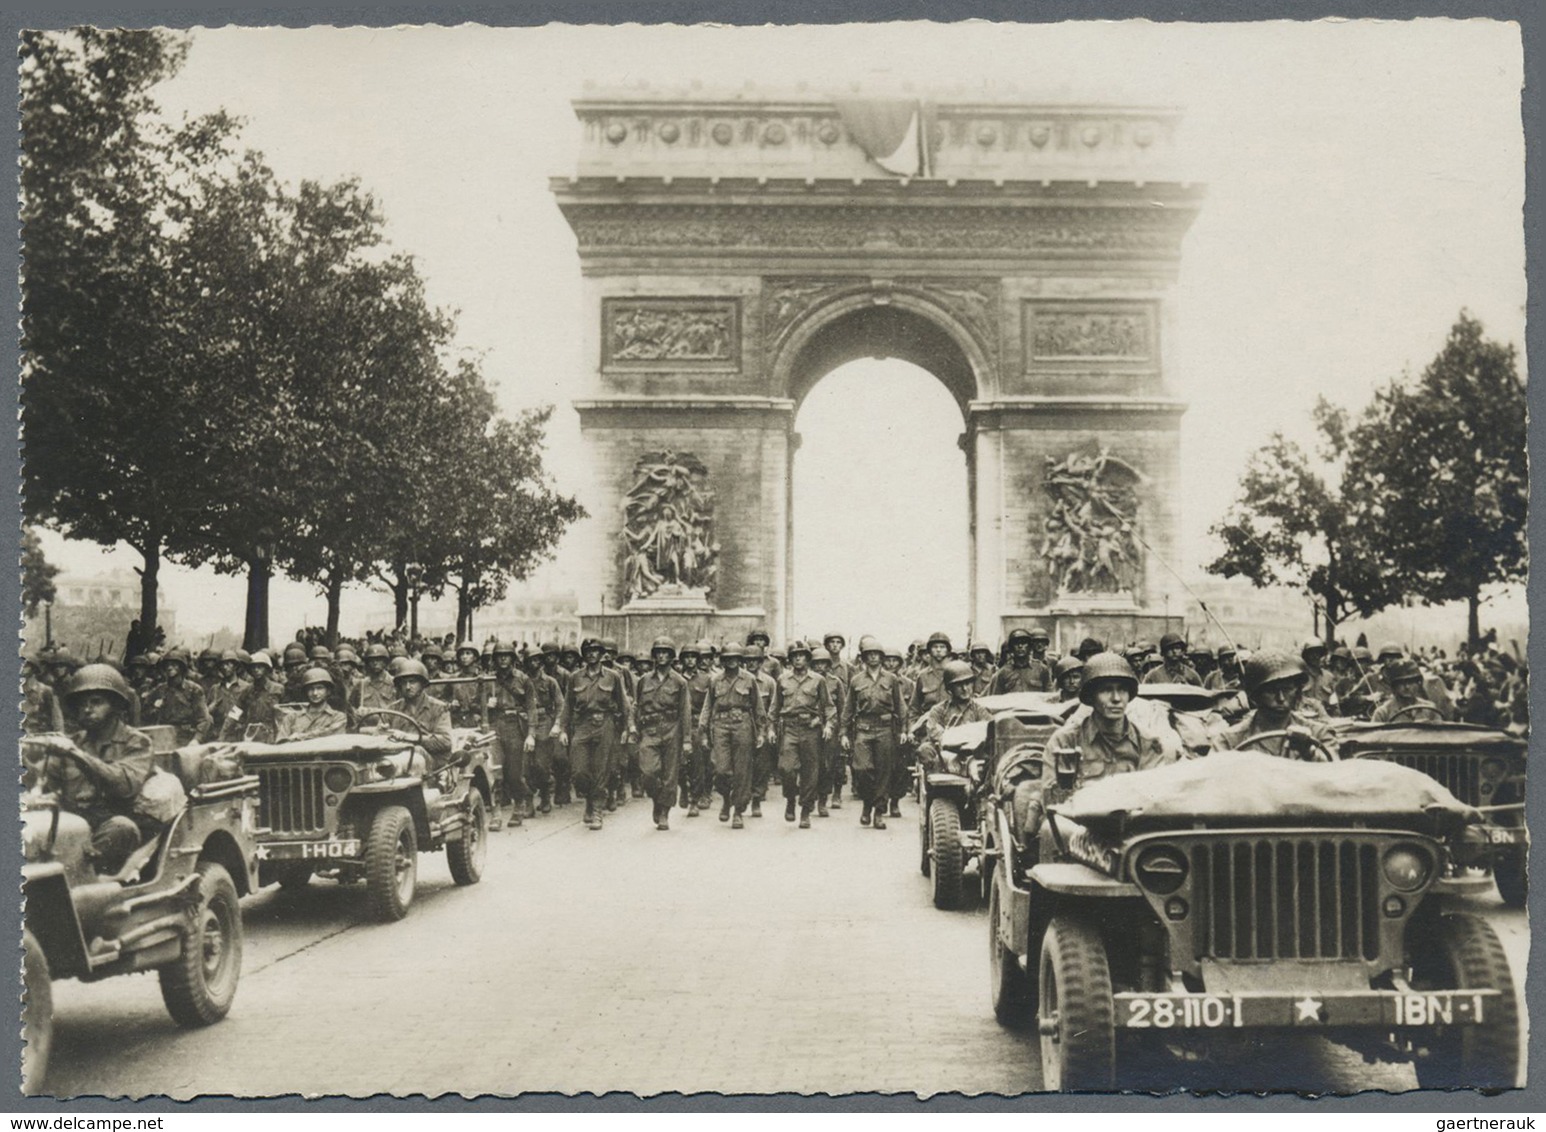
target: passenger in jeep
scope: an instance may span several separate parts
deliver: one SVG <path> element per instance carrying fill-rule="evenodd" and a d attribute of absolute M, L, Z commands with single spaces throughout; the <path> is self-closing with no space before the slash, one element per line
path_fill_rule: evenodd
<path fill-rule="evenodd" d="M 43 762 L 42 791 L 58 796 L 62 808 L 85 819 L 91 825 L 93 863 L 100 874 L 111 875 L 121 870 L 130 853 L 159 827 L 155 822 L 134 813 L 134 801 L 155 767 L 149 737 L 125 723 L 130 709 L 130 688 L 115 668 L 105 663 L 82 666 L 69 681 L 65 695 L 67 711 L 84 728 L 70 735 L 74 747 L 52 746 Z"/>

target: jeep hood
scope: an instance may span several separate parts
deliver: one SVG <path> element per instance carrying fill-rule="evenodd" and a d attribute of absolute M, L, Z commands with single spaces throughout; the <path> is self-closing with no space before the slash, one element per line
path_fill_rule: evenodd
<path fill-rule="evenodd" d="M 412 744 L 393 739 L 387 736 L 346 733 L 278 744 L 251 742 L 208 744 L 204 746 L 204 753 L 224 752 L 237 755 L 243 763 L 285 760 L 289 761 L 306 759 L 371 760 L 412 748 Z"/>

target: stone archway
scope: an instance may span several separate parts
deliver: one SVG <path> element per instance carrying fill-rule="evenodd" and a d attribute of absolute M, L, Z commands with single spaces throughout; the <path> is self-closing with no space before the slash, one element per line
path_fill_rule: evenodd
<path fill-rule="evenodd" d="M 1165 109 L 980 102 L 939 103 L 930 177 L 900 177 L 880 169 L 847 133 L 837 105 L 818 94 L 761 99 L 636 91 L 575 102 L 584 134 L 578 171 L 551 184 L 577 239 L 588 318 L 585 351 L 594 364 L 575 403 L 593 470 L 581 493 L 594 515 L 580 592 L 583 623 L 636 645 L 655 635 L 733 637 L 756 624 L 787 632 L 794 409 L 814 383 L 842 361 L 869 353 L 906 359 L 935 374 L 961 406 L 970 489 L 973 631 L 992 638 L 1028 621 L 1048 624 L 1065 647 L 1083 633 L 1120 638 L 1158 630 L 1170 582 L 1157 559 L 1169 557 L 1176 517 L 1177 426 L 1184 406 L 1168 395 L 1163 377 L 1172 348 L 1169 295 L 1201 193 L 1174 171 L 1176 113 Z"/>

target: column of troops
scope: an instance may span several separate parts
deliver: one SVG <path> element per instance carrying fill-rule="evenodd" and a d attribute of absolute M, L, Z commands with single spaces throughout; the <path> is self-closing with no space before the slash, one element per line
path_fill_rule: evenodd
<path fill-rule="evenodd" d="M 1077 700 L 1089 675 L 1114 673 L 1125 683 L 1194 685 L 1220 693 L 1204 724 L 1191 718 L 1182 742 L 1200 751 L 1287 726 L 1315 731 L 1326 717 L 1462 719 L 1491 726 L 1524 727 L 1526 675 L 1522 662 L 1494 648 L 1451 659 L 1389 645 L 1376 652 L 1309 641 L 1297 652 L 1191 647 L 1177 634 L 1116 649 L 1089 638 L 1065 656 L 1052 652 L 1044 629 L 1014 629 L 1001 646 L 975 641 L 960 649 L 941 631 L 900 650 L 863 635 L 851 655 L 841 632 L 772 649 L 767 632 L 753 631 L 744 644 L 658 640 L 634 654 L 606 638 L 528 648 L 504 641 L 410 648 L 397 642 L 330 648 L 292 643 L 278 653 L 205 650 L 195 658 L 180 647 L 130 658 L 123 666 L 128 724 L 172 726 L 179 743 L 259 737 L 283 742 L 369 728 L 398 714 L 411 717 L 430 756 L 446 755 L 454 728 L 492 730 L 502 758 L 504 804 L 494 823 L 514 825 L 579 801 L 591 830 L 631 799 L 650 798 L 656 827 L 667 831 L 673 808 L 695 819 L 719 801 L 718 818 L 736 830 L 760 816 L 770 788 L 783 793 L 786 820 L 804 828 L 857 800 L 862 825 L 883 830 L 912 788 L 913 765 L 931 756 L 946 728 L 988 717 L 977 698 L 1023 691 Z M 63 648 L 49 648 L 26 660 L 24 689 L 25 728 L 30 732 L 74 730 L 63 690 L 82 663 Z"/>

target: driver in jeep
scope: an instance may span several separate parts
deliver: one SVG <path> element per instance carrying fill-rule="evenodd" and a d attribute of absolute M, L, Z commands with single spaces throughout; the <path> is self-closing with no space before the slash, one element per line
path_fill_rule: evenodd
<path fill-rule="evenodd" d="M 1326 730 L 1322 723 L 1301 711 L 1301 702 L 1311 675 L 1301 658 L 1285 651 L 1263 650 L 1250 658 L 1244 666 L 1243 685 L 1252 707 L 1237 724 L 1220 734 L 1215 743 L 1217 750 L 1257 749 L 1278 757 L 1311 759 L 1319 742 L 1325 739 Z M 1258 740 L 1254 738 L 1277 732 L 1287 733 Z"/>
<path fill-rule="evenodd" d="M 1383 673 L 1392 693 L 1376 707 L 1371 718 L 1373 723 L 1385 723 L 1397 718 L 1420 722 L 1441 722 L 1445 718 L 1436 704 L 1424 696 L 1423 675 L 1415 661 L 1404 656 L 1388 661 Z"/>
<path fill-rule="evenodd" d="M 976 702 L 973 696 L 977 673 L 970 664 L 962 661 L 948 661 L 942 667 L 942 678 L 949 697 L 930 708 L 923 720 L 924 738 L 918 749 L 919 761 L 927 771 L 932 771 L 938 762 L 940 745 L 945 730 L 958 725 L 991 720 L 993 713 Z"/>
<path fill-rule="evenodd" d="M 398 697 L 387 709 L 408 717 L 417 723 L 421 734 L 388 726 L 365 728 L 372 732 L 384 731 L 399 740 L 417 743 L 429 757 L 434 768 L 444 765 L 452 751 L 452 729 L 450 708 L 446 703 L 428 695 L 429 675 L 423 664 L 414 660 L 407 660 L 400 663 L 394 682 Z"/>
<path fill-rule="evenodd" d="M 1085 664 L 1079 698 L 1090 712 L 1077 712 L 1048 738 L 1043 756 L 1032 747 L 1013 752 L 996 773 L 1000 796 L 1011 801 L 1011 826 L 1020 844 L 1029 846 L 1040 829 L 1045 789 L 1060 777 L 1072 777 L 1075 786 L 1093 779 L 1171 764 L 1183 757 L 1178 736 L 1154 733 L 1129 716 L 1128 707 L 1138 692 L 1139 680 L 1124 657 L 1111 652 L 1092 655 Z M 1033 758 L 1043 759 L 1039 774 L 1031 762 Z"/>
<path fill-rule="evenodd" d="M 61 809 L 84 818 L 93 830 L 91 851 L 97 871 L 104 876 L 117 873 L 137 846 L 155 831 L 156 823 L 134 812 L 135 799 L 155 768 L 149 737 L 126 724 L 131 702 L 130 688 L 115 668 L 106 664 L 89 664 L 78 670 L 66 686 L 65 701 L 70 717 L 84 728 L 69 735 L 73 746 L 50 745 L 38 769 L 40 791 L 58 796 Z"/>

